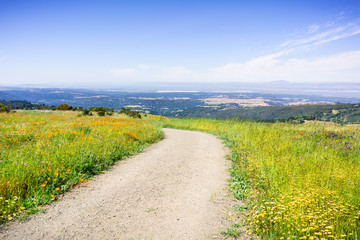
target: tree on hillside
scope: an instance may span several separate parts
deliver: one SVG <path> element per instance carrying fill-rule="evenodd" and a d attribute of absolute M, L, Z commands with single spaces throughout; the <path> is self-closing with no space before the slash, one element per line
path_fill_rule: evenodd
<path fill-rule="evenodd" d="M 99 111 L 96 113 L 100 116 L 105 116 L 105 111 Z"/>
<path fill-rule="evenodd" d="M 141 116 L 139 112 L 130 110 L 131 109 L 127 109 L 123 107 L 119 110 L 119 112 L 117 113 L 121 114 L 125 114 L 131 117 L 136 118 L 141 118 Z"/>
<path fill-rule="evenodd" d="M 5 112 L 9 113 L 11 110 L 11 106 L 9 105 L 5 106 L 7 105 L 0 103 L 0 112 Z"/>
<path fill-rule="evenodd" d="M 57 109 L 55 110 L 60 110 L 65 111 L 73 109 L 72 108 L 72 106 L 70 106 L 67 104 L 61 104 L 55 108 Z"/>
<path fill-rule="evenodd" d="M 91 111 L 87 109 L 83 109 L 82 111 L 82 115 L 86 116 L 87 115 L 92 115 Z"/>

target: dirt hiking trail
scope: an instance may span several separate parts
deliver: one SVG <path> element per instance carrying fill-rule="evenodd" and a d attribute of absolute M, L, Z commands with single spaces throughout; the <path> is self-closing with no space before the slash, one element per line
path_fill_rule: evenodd
<path fill-rule="evenodd" d="M 222 239 L 220 231 L 226 229 L 229 223 L 225 209 L 232 205 L 231 199 L 225 196 L 228 176 L 225 158 L 227 151 L 221 141 L 214 136 L 203 133 L 170 129 L 164 129 L 166 136 L 164 140 L 149 147 L 146 151 L 128 159 L 121 161 L 104 174 L 94 177 L 93 181 L 85 183 L 62 196 L 61 200 L 46 207 L 46 212 L 35 215 L 32 219 L 24 223 L 13 223 L 3 227 L 0 231 L 0 239 L 149 239 Z"/>

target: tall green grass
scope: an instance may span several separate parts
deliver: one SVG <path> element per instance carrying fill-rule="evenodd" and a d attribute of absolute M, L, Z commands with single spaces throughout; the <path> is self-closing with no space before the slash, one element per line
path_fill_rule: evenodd
<path fill-rule="evenodd" d="M 0 221 L 7 221 L 12 219 L 20 213 L 31 211 L 38 206 L 55 200 L 57 195 L 108 168 L 120 159 L 140 151 L 146 146 L 161 139 L 163 135 L 160 126 L 147 120 L 133 119 L 119 115 L 110 117 L 77 117 L 75 112 L 51 112 L 28 111 L 21 113 L 0 114 Z"/>
<path fill-rule="evenodd" d="M 164 119 L 162 121 L 165 127 L 179 128 L 209 132 L 219 136 L 224 139 L 231 150 L 233 166 L 231 171 L 232 179 L 230 185 L 236 198 L 247 199 L 247 204 L 252 207 L 246 222 L 249 226 L 248 234 L 256 234 L 265 239 L 360 239 L 360 135 L 359 128 L 350 126 L 346 127 L 332 125 L 316 124 L 299 125 L 280 123 L 274 124 L 229 120 L 193 119 Z"/>

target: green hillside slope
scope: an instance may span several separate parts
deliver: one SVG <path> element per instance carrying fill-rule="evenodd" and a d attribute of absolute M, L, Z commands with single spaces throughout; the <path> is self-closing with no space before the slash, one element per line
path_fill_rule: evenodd
<path fill-rule="evenodd" d="M 255 108 L 238 108 L 218 107 L 208 108 L 200 107 L 187 109 L 177 114 L 177 117 L 192 117 L 221 118 L 226 119 L 228 118 L 243 119 L 261 121 L 268 121 L 270 122 L 296 120 L 300 121 L 307 120 L 314 120 L 331 121 L 340 123 L 344 123 L 348 122 L 353 123 L 360 123 L 360 104 L 348 104 L 339 103 L 335 104 L 311 104 L 292 106 L 257 107 Z"/>

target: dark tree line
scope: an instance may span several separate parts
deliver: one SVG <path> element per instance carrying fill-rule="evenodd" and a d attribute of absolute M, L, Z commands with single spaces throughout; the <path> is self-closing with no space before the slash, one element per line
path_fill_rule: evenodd
<path fill-rule="evenodd" d="M 11 100 L 13 101 L 0 100 L 0 103 L 6 106 L 11 106 L 9 107 L 13 110 L 21 109 L 28 110 L 49 110 L 53 108 L 54 108 L 54 106 L 50 106 L 43 104 L 32 103 L 27 101 L 21 100 Z"/>

